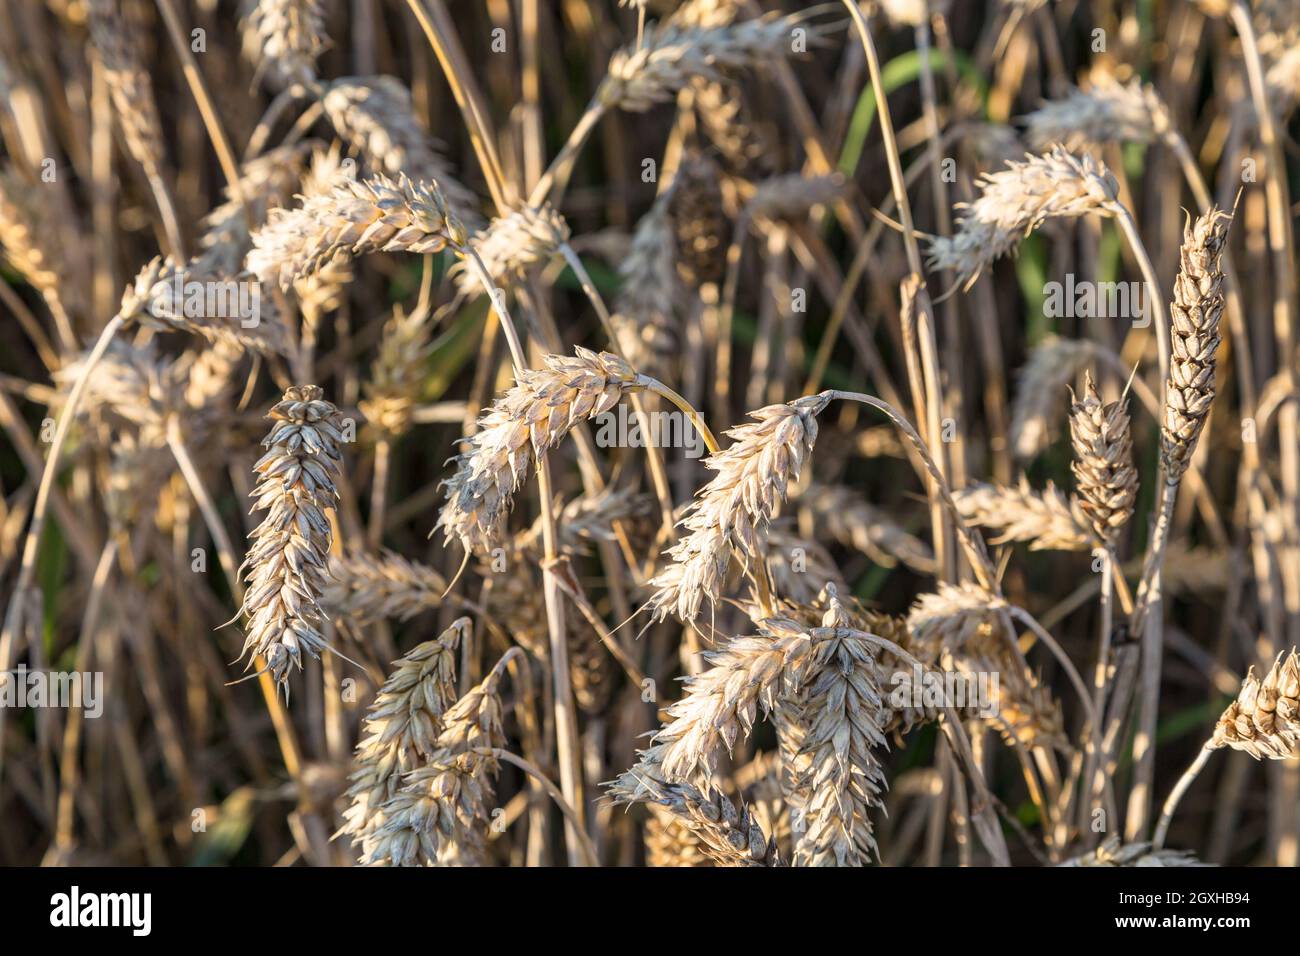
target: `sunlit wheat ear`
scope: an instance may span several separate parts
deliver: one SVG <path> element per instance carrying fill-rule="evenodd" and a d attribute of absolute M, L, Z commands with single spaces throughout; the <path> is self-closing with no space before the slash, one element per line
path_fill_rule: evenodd
<path fill-rule="evenodd" d="M 637 764 L 612 784 L 611 794 L 621 800 L 641 800 L 651 791 L 647 782 L 688 782 L 702 788 L 711 785 L 722 752 L 729 752 L 739 738 L 748 736 L 760 712 L 770 713 L 790 680 L 790 667 L 808 651 L 811 642 L 804 628 L 794 622 L 776 619 L 763 622 L 760 636 L 735 637 L 718 650 L 704 653 L 710 668 L 686 681 L 684 698 L 667 708 L 668 721 L 652 738 L 650 747 L 641 753 Z"/>
<path fill-rule="evenodd" d="M 1120 836 L 1116 835 L 1108 838 L 1096 849 L 1056 865 L 1060 867 L 1199 867 L 1212 865 L 1199 862 L 1190 852 L 1164 849 L 1153 849 L 1151 844 L 1145 842 L 1122 844 Z"/>
<path fill-rule="evenodd" d="M 1231 220 L 1230 216 L 1213 207 L 1205 214 L 1186 224 L 1180 253 L 1181 265 L 1176 280 L 1170 310 L 1171 330 L 1169 376 L 1165 391 L 1164 416 L 1161 429 L 1161 460 L 1167 482 L 1178 482 L 1188 467 L 1215 395 L 1215 355 L 1220 343 L 1219 326 L 1224 306 L 1224 277 L 1220 261 Z"/>
<path fill-rule="evenodd" d="M 185 332 L 198 335 L 213 343 L 223 343 L 267 355 L 286 355 L 292 349 L 282 319 L 269 297 L 259 296 L 257 322 L 246 327 L 239 315 L 210 315 L 203 309 L 186 309 L 187 284 L 192 282 L 227 281 L 233 286 L 251 280 L 234 278 L 228 280 L 191 272 L 176 266 L 173 259 L 156 257 L 143 267 L 124 291 L 119 311 L 124 321 L 163 331 Z"/>
<path fill-rule="evenodd" d="M 380 175 L 361 181 L 342 181 L 326 194 L 307 198 L 300 208 L 272 210 L 266 225 L 253 234 L 253 248 L 246 260 L 247 268 L 264 283 L 278 282 L 286 291 L 294 281 L 309 276 L 339 256 L 358 255 L 387 251 L 434 254 L 450 246 L 461 248 L 465 240 L 464 228 L 449 214 L 447 204 L 436 184 L 429 182 L 413 182 L 402 175 L 397 182 Z"/>
<path fill-rule="evenodd" d="M 818 42 L 828 32 L 826 28 L 808 25 L 803 17 L 794 15 L 739 21 L 719 26 L 691 26 L 678 22 L 661 23 L 648 30 L 641 46 L 630 46 L 616 52 L 611 59 L 606 76 L 596 94 L 596 101 L 606 106 L 640 113 L 670 99 L 694 77 L 718 78 L 722 69 L 761 68 L 769 58 L 788 55 L 794 51 L 793 32 L 797 26 L 801 28 L 809 45 Z"/>
<path fill-rule="evenodd" d="M 257 66 L 258 74 L 268 76 L 277 87 L 293 84 L 312 84 L 316 79 L 316 60 L 330 46 L 324 25 L 324 13 L 321 0 L 244 0 L 245 15 L 241 22 L 244 56 Z"/>
<path fill-rule="evenodd" d="M 609 353 L 597 353 L 578 347 L 573 357 L 548 355 L 541 369 L 520 371 L 518 383 L 497 399 L 480 420 L 480 428 L 468 441 L 469 449 L 457 458 L 456 472 L 444 482 L 447 498 L 434 529 L 442 528 L 447 541 L 457 537 L 468 551 L 484 554 L 499 542 L 514 494 L 528 478 L 538 457 L 557 445 L 577 423 L 612 409 L 628 391 L 638 386 L 639 376 L 626 362 Z"/>
<path fill-rule="evenodd" d="M 1256 759 L 1284 759 L 1300 757 L 1300 658 L 1294 648 L 1284 659 L 1280 654 L 1261 681 L 1252 667 L 1237 697 L 1220 716 L 1209 746 L 1216 748 L 1228 747 L 1246 752 Z"/>
<path fill-rule="evenodd" d="M 338 500 L 335 480 L 339 473 L 344 424 L 336 406 L 323 399 L 323 391 L 315 385 L 291 386 L 268 415 L 275 423 L 263 443 L 267 450 L 254 467 L 259 482 L 251 494 L 255 511 L 267 512 L 251 536 L 252 544 L 244 563 L 247 585 L 242 610 L 247 619 L 247 637 L 241 657 L 248 656 L 250 668 L 256 655 L 265 659 L 268 670 L 287 695 L 289 670 L 302 667 L 303 651 L 315 659 L 328 644 L 320 630 L 324 617 L 318 602 L 325 582 L 332 531 L 327 512 Z"/>
<path fill-rule="evenodd" d="M 1166 109 L 1153 89 L 1136 78 L 1124 84 L 1111 77 L 1103 77 L 1085 90 L 1075 89 L 1062 99 L 1046 102 L 1038 109 L 1021 118 L 1026 127 L 1026 140 L 1032 150 L 1044 150 L 1059 142 L 1072 151 L 1095 147 L 1109 143 L 1148 143 L 1167 132 L 1170 122 Z"/>
<path fill-rule="evenodd" d="M 493 219 L 487 228 L 471 237 L 470 243 L 478 254 L 492 280 L 497 283 L 523 274 L 560 256 L 560 247 L 570 239 L 570 229 L 563 217 L 548 203 L 539 208 L 526 207 Z M 465 295 L 481 294 L 482 287 L 476 274 L 461 262 L 455 265 L 458 291 Z"/>
<path fill-rule="evenodd" d="M 87 9 L 91 37 L 103 65 L 105 78 L 126 146 L 132 158 L 152 175 L 162 167 L 164 153 L 161 125 L 154 97 L 152 81 L 142 62 L 135 35 L 117 0 L 90 0 Z"/>
<path fill-rule="evenodd" d="M 798 505 L 808 510 L 817 529 L 840 543 L 858 550 L 882 567 L 892 567 L 901 562 L 921 574 L 933 574 L 935 569 L 934 555 L 929 546 L 902 528 L 886 513 L 870 504 L 855 489 L 842 485 L 825 485 L 814 483 L 796 497 Z"/>
<path fill-rule="evenodd" d="M 1010 431 L 1010 442 L 1018 458 L 1029 459 L 1046 449 L 1056 431 L 1066 403 L 1066 387 L 1098 353 L 1098 346 L 1094 342 L 1051 337 L 1033 349 L 1026 364 L 1019 372 L 1016 398 L 1013 404 Z"/>
<path fill-rule="evenodd" d="M 785 405 L 772 405 L 749 414 L 755 420 L 727 431 L 733 444 L 705 460 L 705 465 L 716 474 L 697 494 L 681 524 L 688 532 L 668 553 L 674 563 L 650 582 L 657 589 L 648 604 L 656 621 L 674 614 L 686 621 L 695 619 L 705 601 L 715 602 L 721 594 L 733 550 L 746 566 L 763 554 L 768 526 L 791 481 L 796 480 L 815 443 L 818 430 L 816 417 L 830 401 L 824 396 L 807 396 Z"/>
<path fill-rule="evenodd" d="M 329 574 L 320 597 L 320 604 L 329 616 L 345 618 L 361 623 L 387 618 L 407 620 L 427 610 L 440 607 L 447 583 L 444 577 L 434 569 L 408 560 L 393 552 L 385 551 L 375 555 L 353 552 L 330 556 Z"/>
<path fill-rule="evenodd" d="M 976 183 L 982 192 L 973 202 L 963 205 L 956 232 L 950 237 L 935 237 L 930 241 L 929 258 L 933 268 L 954 271 L 958 282 L 968 286 L 991 262 L 1015 249 L 1021 239 L 1052 219 L 1076 218 L 1092 214 L 1108 215 L 1118 197 L 1118 185 L 1104 165 L 1088 156 L 1079 158 L 1058 146 L 1041 155 L 1029 155 L 1024 161 L 1008 163 L 1008 168 L 982 176 Z"/>
<path fill-rule="evenodd" d="M 1031 550 L 1087 551 L 1097 543 L 1087 518 L 1080 510 L 1078 503 L 1067 499 L 1050 481 L 1042 492 L 1034 491 L 1023 477 L 1016 487 L 987 484 L 975 484 L 954 492 L 954 498 L 964 520 L 995 532 L 996 536 L 988 540 L 995 545 L 1011 542 L 1026 542 Z"/>
<path fill-rule="evenodd" d="M 416 117 L 410 91 L 402 81 L 391 76 L 341 77 L 329 84 L 321 100 L 325 115 L 341 138 L 364 157 L 372 170 L 393 177 L 405 176 L 417 181 L 431 181 L 440 190 L 453 214 L 467 225 L 478 226 L 478 198 L 452 175 L 449 163 L 433 149 L 431 137 Z"/>
<path fill-rule="evenodd" d="M 794 855 L 796 866 L 860 866 L 868 863 L 877 850 L 869 813 L 882 807 L 881 794 L 888 784 L 874 748 L 885 746 L 884 727 L 890 716 L 884 702 L 886 678 L 876 661 L 881 648 L 871 635 L 855 630 L 843 606 L 833 599 L 820 626 L 810 630 L 811 648 L 799 663 L 798 688 L 777 702 L 785 723 L 797 727 L 798 755 L 792 781 L 801 820 Z"/>
<path fill-rule="evenodd" d="M 480 684 L 469 691 L 443 714 L 443 728 L 421 766 L 405 776 L 398 791 L 379 808 L 385 822 L 367 835 L 363 845 L 363 861 L 369 865 L 398 866 L 453 864 L 477 865 L 486 861 L 485 831 L 494 798 L 494 786 L 500 763 L 490 750 L 505 747 L 500 683 L 510 660 L 520 653 L 516 648 L 502 657 Z"/>
<path fill-rule="evenodd" d="M 701 790 L 689 784 L 649 781 L 647 794 L 644 800 L 667 808 L 679 822 L 695 836 L 699 848 L 719 866 L 728 867 L 783 866 L 774 840 L 768 838 L 743 803 L 738 807 L 719 791 L 711 787 Z"/>
<path fill-rule="evenodd" d="M 631 249 L 619 268 L 622 284 L 615 300 L 612 319 L 624 353 L 632 364 L 644 373 L 668 381 L 664 371 L 673 366 L 681 330 L 677 312 L 684 295 L 675 270 L 672 232 L 667 212 L 668 199 L 661 195 L 638 223 L 633 235 Z"/>
<path fill-rule="evenodd" d="M 384 326 L 378 354 L 363 388 L 364 397 L 358 404 L 371 430 L 378 436 L 390 438 L 405 434 L 411 427 L 414 409 L 425 374 L 425 366 L 432 349 L 431 341 L 432 325 L 427 314 L 418 310 L 408 315 L 399 304 Z"/>
<path fill-rule="evenodd" d="M 368 711 L 361 742 L 357 745 L 348 795 L 352 804 L 344 813 L 345 825 L 340 832 L 348 834 L 357 846 L 384 822 L 380 807 L 396 793 L 402 776 L 417 767 L 420 759 L 432 754 L 444 726 L 442 717 L 455 699 L 456 651 L 472 625 L 470 619 L 462 616 L 436 639 L 418 645 L 397 661 Z"/>
<path fill-rule="evenodd" d="M 1072 403 L 1070 424 L 1074 455 L 1072 466 L 1078 493 L 1078 506 L 1087 518 L 1096 537 L 1109 547 L 1132 516 L 1138 491 L 1138 476 L 1134 466 L 1130 420 L 1123 400 L 1103 405 L 1089 373 L 1086 377 L 1083 397 Z"/>
<path fill-rule="evenodd" d="M 240 170 L 239 187 L 242 203 L 231 199 L 229 186 L 222 193 L 227 198 L 204 217 L 198 255 L 187 264 L 187 271 L 214 278 L 233 278 L 243 270 L 244 259 L 251 247 L 251 230 L 263 224 L 270 209 L 291 207 L 298 191 L 310 192 L 305 181 L 307 156 L 319 145 L 319 141 L 310 140 L 289 145 L 277 147 L 250 161 L 243 163 Z"/>

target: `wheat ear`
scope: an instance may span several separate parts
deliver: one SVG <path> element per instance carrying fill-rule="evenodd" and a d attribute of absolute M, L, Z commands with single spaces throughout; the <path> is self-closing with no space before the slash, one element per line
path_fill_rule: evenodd
<path fill-rule="evenodd" d="M 291 668 L 301 669 L 304 650 L 315 659 L 328 644 L 320 629 L 324 616 L 318 601 L 326 579 L 332 529 L 326 511 L 335 506 L 343 430 L 342 416 L 317 385 L 291 386 L 267 415 L 275 422 L 262 445 L 268 450 L 253 467 L 260 481 L 251 493 L 255 509 L 267 512 L 251 536 L 253 542 L 244 563 L 248 586 L 241 610 L 248 620 L 247 636 L 241 657 L 264 658 L 269 672 L 288 698 L 288 678 Z"/>

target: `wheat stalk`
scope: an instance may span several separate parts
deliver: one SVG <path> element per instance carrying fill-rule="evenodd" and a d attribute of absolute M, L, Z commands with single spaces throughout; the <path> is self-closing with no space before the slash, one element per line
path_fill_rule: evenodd
<path fill-rule="evenodd" d="M 1010 441 L 1017 456 L 1022 459 L 1032 458 L 1046 448 L 1064 407 L 1065 387 L 1098 353 L 1098 346 L 1094 342 L 1051 337 L 1033 348 L 1026 365 L 1020 370 L 1017 395 L 1013 404 L 1010 428 Z"/>
<path fill-rule="evenodd" d="M 443 728 L 423 764 L 404 777 L 401 788 L 378 809 L 384 820 L 363 842 L 363 863 L 384 866 L 438 865 L 444 863 L 482 864 L 487 853 L 482 832 L 494 794 L 494 783 L 500 764 L 492 752 L 505 744 L 500 683 L 508 664 L 520 651 L 513 650 L 502 657 L 483 680 L 443 714 Z"/>
<path fill-rule="evenodd" d="M 597 353 L 578 347 L 574 357 L 547 355 L 543 369 L 519 371 L 516 384 L 498 399 L 479 421 L 479 429 L 468 441 L 469 449 L 458 458 L 456 472 L 445 481 L 446 501 L 434 529 L 442 528 L 447 541 L 458 537 L 468 552 L 485 553 L 499 542 L 513 495 L 522 486 L 538 459 L 556 445 L 579 422 L 612 409 L 631 388 L 643 387 L 644 380 L 626 363 L 610 353 Z"/>
<path fill-rule="evenodd" d="M 964 204 L 953 237 L 935 236 L 929 242 L 929 260 L 934 268 L 954 271 L 958 282 L 968 288 L 992 261 L 1012 251 L 1022 238 L 1051 220 L 1077 218 L 1091 214 L 1112 215 L 1118 196 L 1118 185 L 1104 165 L 1090 157 L 1075 157 L 1059 145 L 1040 155 L 1027 155 L 1024 161 L 1007 163 L 1009 168 L 981 176 L 977 183 L 981 193 L 972 203 Z"/>

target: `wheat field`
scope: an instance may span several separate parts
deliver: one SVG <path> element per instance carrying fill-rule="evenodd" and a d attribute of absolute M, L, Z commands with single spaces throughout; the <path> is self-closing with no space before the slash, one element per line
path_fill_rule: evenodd
<path fill-rule="evenodd" d="M 1292 0 L 837 0 L 15 0 L 0 7 L 0 857 L 12 865 L 859 867 L 1298 865 L 1300 854 L 1300 457 L 1293 118 L 1300 101 L 1300 7 Z"/>

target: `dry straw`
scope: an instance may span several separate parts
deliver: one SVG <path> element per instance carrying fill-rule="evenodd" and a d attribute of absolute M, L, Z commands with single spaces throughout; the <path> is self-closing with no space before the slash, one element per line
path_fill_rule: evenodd
<path fill-rule="evenodd" d="M 339 470 L 344 423 L 336 407 L 323 399 L 322 390 L 315 385 L 291 386 L 267 416 L 275 423 L 263 443 L 267 450 L 253 468 L 259 480 L 252 494 L 254 509 L 267 513 L 251 535 L 253 542 L 244 563 L 248 585 L 241 608 L 248 621 L 243 656 L 249 656 L 249 668 L 259 657 L 288 698 L 288 678 L 291 668 L 301 669 L 303 651 L 315 659 L 328 644 L 320 629 L 324 618 L 319 601 L 326 578 L 332 530 L 326 511 L 334 507 L 338 496 L 335 483 Z"/>

